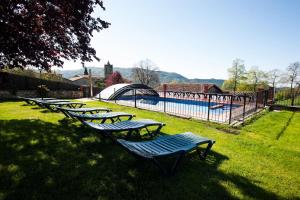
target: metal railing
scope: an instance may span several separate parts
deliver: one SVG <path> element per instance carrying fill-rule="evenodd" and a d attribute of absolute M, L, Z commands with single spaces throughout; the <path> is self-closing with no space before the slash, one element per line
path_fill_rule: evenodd
<path fill-rule="evenodd" d="M 290 106 L 300 106 L 300 87 L 296 88 L 290 89 L 287 89 L 289 88 L 283 89 L 276 91 L 275 95 L 274 102 L 275 105 Z"/>
<path fill-rule="evenodd" d="M 158 91 L 159 96 L 151 96 L 134 89 L 126 93 L 117 100 L 112 101 L 112 102 L 123 105 L 155 111 L 162 112 L 178 116 L 198 119 L 221 123 L 226 123 L 230 124 L 237 121 L 244 121 L 246 117 L 267 105 L 268 101 L 268 90 L 263 91 L 238 94 L 222 94 L 200 93 L 185 91 L 178 92 L 176 91 Z"/>

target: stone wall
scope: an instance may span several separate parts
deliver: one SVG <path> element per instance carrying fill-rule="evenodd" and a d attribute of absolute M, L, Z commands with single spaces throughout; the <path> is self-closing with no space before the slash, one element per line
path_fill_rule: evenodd
<path fill-rule="evenodd" d="M 13 93 L 7 90 L 0 90 L 0 99 L 14 99 L 18 97 L 16 96 L 27 97 L 31 98 L 30 97 L 34 98 L 39 97 L 38 92 L 37 94 L 36 90 L 19 90 L 14 93 L 16 94 L 11 94 Z M 55 91 L 50 91 L 47 96 L 47 97 L 56 98 L 65 98 L 72 99 L 83 98 L 83 91 L 79 91 L 61 90 L 57 90 Z"/>

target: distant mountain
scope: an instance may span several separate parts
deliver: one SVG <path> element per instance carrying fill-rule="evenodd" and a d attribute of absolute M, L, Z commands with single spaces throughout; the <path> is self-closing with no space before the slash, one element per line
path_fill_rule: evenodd
<path fill-rule="evenodd" d="M 173 72 L 158 71 L 161 83 L 169 83 L 173 82 L 182 83 L 209 83 L 217 85 L 221 87 L 224 81 L 223 79 L 199 79 L 197 78 L 193 79 L 189 79 L 177 73 Z M 58 73 L 60 73 L 66 78 L 70 78 L 76 75 L 80 75 L 84 73 L 84 69 L 78 69 L 76 70 L 59 70 Z M 127 79 L 132 80 L 132 75 L 131 77 L 132 69 L 133 68 L 124 68 L 114 67 L 114 71 L 119 71 L 122 75 L 123 77 Z M 103 77 L 104 75 L 104 70 L 103 68 L 93 67 L 88 67 L 88 69 L 91 69 L 94 76 L 98 76 Z"/>

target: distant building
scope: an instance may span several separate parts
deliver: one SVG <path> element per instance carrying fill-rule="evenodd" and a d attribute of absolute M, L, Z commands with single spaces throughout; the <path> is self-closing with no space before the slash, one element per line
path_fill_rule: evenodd
<path fill-rule="evenodd" d="M 217 85 L 213 84 L 195 84 L 179 83 L 176 83 L 172 84 L 165 84 L 158 87 L 157 90 L 161 91 L 165 90 L 170 91 L 177 91 L 175 92 L 184 91 L 194 92 L 203 93 L 223 93 L 223 92 Z"/>
<path fill-rule="evenodd" d="M 113 65 L 110 64 L 108 60 L 108 63 L 104 65 L 104 77 L 105 79 L 110 76 L 113 72 Z"/>
<path fill-rule="evenodd" d="M 75 84 L 81 86 L 89 87 L 90 86 L 90 82 L 89 75 L 77 75 L 69 79 L 70 80 Z M 103 82 L 104 81 L 103 78 L 94 76 L 92 76 L 93 86 L 97 86 L 99 82 Z"/>

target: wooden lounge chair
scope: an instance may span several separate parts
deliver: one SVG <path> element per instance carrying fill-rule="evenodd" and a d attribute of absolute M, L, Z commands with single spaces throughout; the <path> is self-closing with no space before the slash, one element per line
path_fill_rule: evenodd
<path fill-rule="evenodd" d="M 109 124 L 105 123 L 97 123 L 85 121 L 82 121 L 84 124 L 92 128 L 97 130 L 107 136 L 114 138 L 113 135 L 114 132 L 127 132 L 127 137 L 131 137 L 129 136 L 134 132 L 140 133 L 141 128 L 142 129 L 146 129 L 149 135 L 152 136 L 155 134 L 158 134 L 160 130 L 165 124 L 163 123 L 148 119 L 142 119 L 138 120 L 130 120 L 113 123 Z M 152 132 L 147 128 L 152 126 L 156 126 L 157 128 Z"/>
<path fill-rule="evenodd" d="M 61 111 L 66 117 L 72 117 L 69 113 L 69 112 L 81 114 L 93 114 L 101 112 L 110 112 L 111 110 L 112 109 L 98 107 L 92 108 L 68 108 L 58 107 L 57 109 Z"/>
<path fill-rule="evenodd" d="M 81 121 L 85 121 L 89 120 L 90 121 L 98 120 L 102 121 L 99 123 L 105 123 L 108 119 L 112 122 L 110 123 L 114 123 L 117 121 L 122 121 L 121 118 L 125 117 L 128 119 L 126 120 L 131 120 L 131 119 L 136 116 L 128 113 L 122 112 L 108 112 L 104 113 L 86 114 L 82 114 L 69 111 L 68 113 L 72 118 L 76 118 Z"/>
<path fill-rule="evenodd" d="M 127 141 L 123 139 L 117 139 L 117 142 L 122 146 L 128 151 L 137 157 L 153 161 L 155 165 L 157 165 L 161 169 L 163 173 L 168 174 L 173 174 L 182 158 L 189 152 L 195 150 L 198 152 L 200 159 L 205 159 L 209 151 L 215 142 L 214 140 L 208 139 L 194 134 L 190 132 L 185 132 L 187 133 L 175 134 L 177 135 L 160 136 L 150 141 L 135 142 Z M 172 166 L 168 169 L 164 166 L 163 166 L 159 160 L 166 157 L 174 157 L 175 160 Z M 198 147 L 202 144 L 207 144 L 206 149 L 201 153 Z"/>

